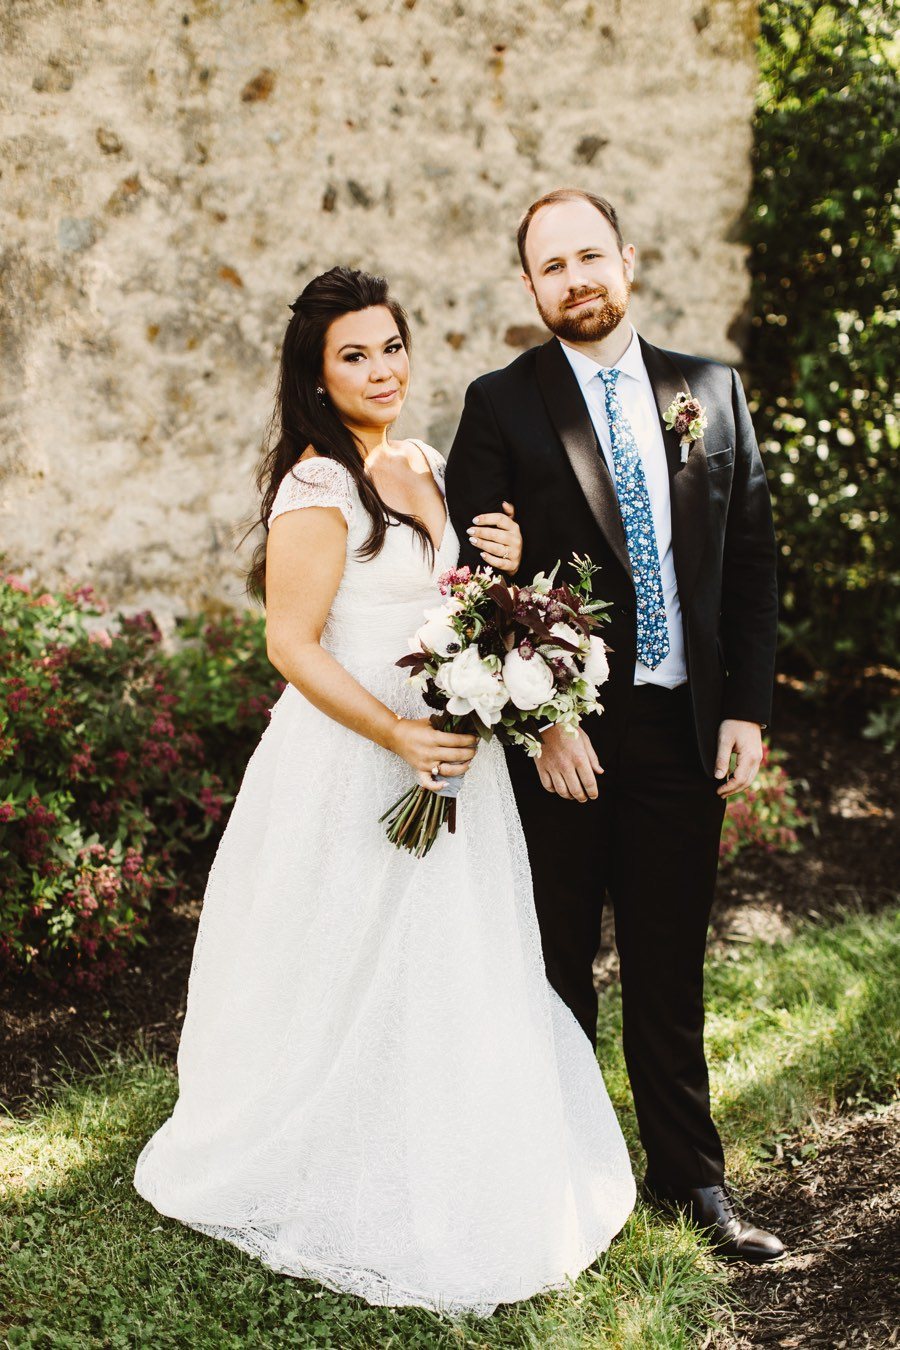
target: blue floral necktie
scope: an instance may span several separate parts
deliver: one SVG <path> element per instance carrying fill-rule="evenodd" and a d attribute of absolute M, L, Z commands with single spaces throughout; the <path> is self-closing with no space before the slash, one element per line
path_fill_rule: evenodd
<path fill-rule="evenodd" d="M 650 669 L 655 669 L 668 655 L 670 648 L 657 544 L 646 477 L 631 425 L 625 415 L 616 390 L 620 370 L 606 368 L 597 372 L 605 387 L 605 399 L 611 439 L 616 488 L 634 582 L 637 605 L 637 658 Z"/>

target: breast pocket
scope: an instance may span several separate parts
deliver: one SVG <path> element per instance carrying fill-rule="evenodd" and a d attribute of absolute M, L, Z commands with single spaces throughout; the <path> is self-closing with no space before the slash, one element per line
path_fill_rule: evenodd
<path fill-rule="evenodd" d="M 708 469 L 710 473 L 729 467 L 733 464 L 734 458 L 734 449 L 732 445 L 711 454 L 707 453 L 706 457 Z"/>

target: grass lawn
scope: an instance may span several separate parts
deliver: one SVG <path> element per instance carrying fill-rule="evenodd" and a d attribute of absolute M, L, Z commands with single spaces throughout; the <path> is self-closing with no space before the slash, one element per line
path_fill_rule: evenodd
<path fill-rule="evenodd" d="M 712 1328 L 727 1325 L 730 1302 L 728 1273 L 692 1232 L 638 1209 L 611 1251 L 568 1292 L 503 1309 L 489 1319 L 453 1322 L 419 1311 L 381 1310 L 269 1272 L 244 1254 L 159 1217 L 131 1188 L 136 1153 L 173 1106 L 176 1088 L 172 1070 L 137 1054 L 108 1061 L 97 1074 L 62 1085 L 26 1118 L 0 1118 L 0 1345 L 52 1347 L 189 1347 L 193 1350 L 273 1346 L 360 1348 L 526 1347 L 543 1350 L 607 1347 L 629 1350 L 702 1346 Z M 784 944 L 747 946 L 711 961 L 708 971 L 708 1037 L 717 1118 L 725 1136 L 732 1178 L 740 1187 L 756 1180 L 786 1134 L 797 1135 L 816 1113 L 890 1097 L 897 1087 L 900 1010 L 900 913 L 848 915 L 826 926 L 806 924 Z M 600 1057 L 638 1167 L 636 1133 L 618 1037 L 618 999 L 611 989 L 602 1002 Z"/>

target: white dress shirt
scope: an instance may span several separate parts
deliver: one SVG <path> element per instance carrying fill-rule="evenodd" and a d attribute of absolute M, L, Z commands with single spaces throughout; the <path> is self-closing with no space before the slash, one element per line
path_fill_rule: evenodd
<path fill-rule="evenodd" d="M 636 332 L 633 328 L 630 344 L 614 368 L 621 372 L 615 388 L 624 413 L 631 426 L 645 473 L 658 549 L 669 640 L 669 653 L 653 671 L 638 660 L 635 667 L 635 685 L 650 683 L 673 688 L 685 682 L 687 677 L 682 620 L 672 549 L 670 486 L 664 441 L 656 403 Z M 602 367 L 590 357 L 561 341 L 561 346 L 578 381 L 611 476 L 615 483 L 615 471 L 606 406 L 605 386 L 598 373 Z"/>

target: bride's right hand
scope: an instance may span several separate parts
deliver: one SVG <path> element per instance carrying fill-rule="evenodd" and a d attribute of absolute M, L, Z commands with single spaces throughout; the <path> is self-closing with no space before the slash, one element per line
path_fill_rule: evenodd
<path fill-rule="evenodd" d="M 435 730 L 429 719 L 398 719 L 390 747 L 416 771 L 420 785 L 431 790 L 436 790 L 446 785 L 447 778 L 464 775 L 471 766 L 478 744 L 478 736 Z M 438 765 L 439 776 L 436 780 L 432 777 L 432 769 Z"/>

